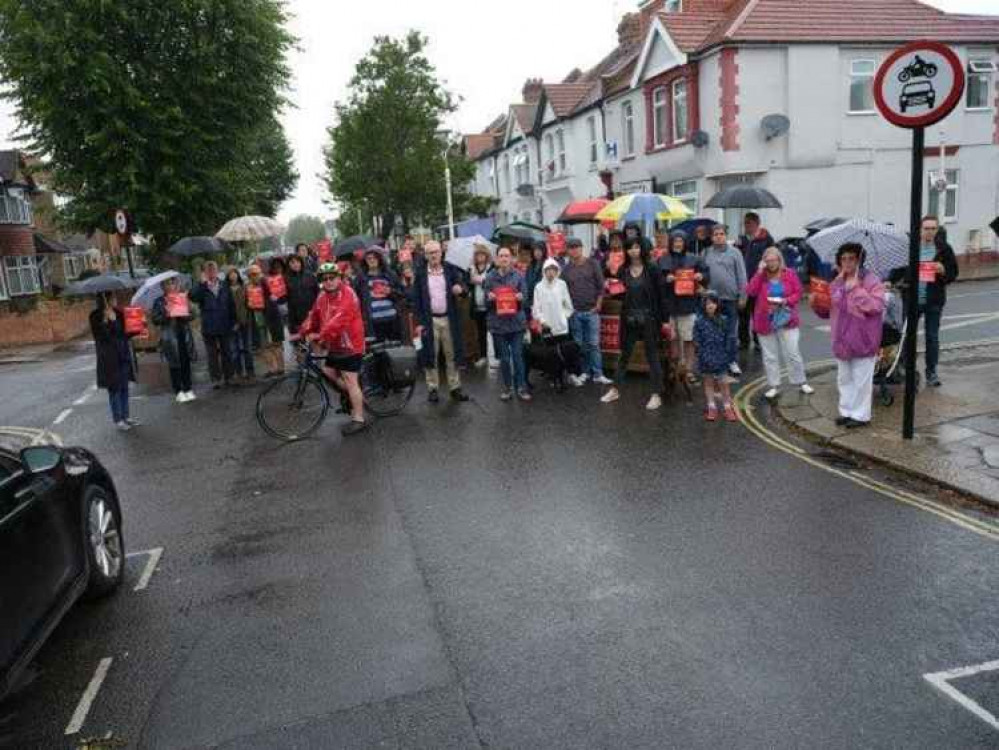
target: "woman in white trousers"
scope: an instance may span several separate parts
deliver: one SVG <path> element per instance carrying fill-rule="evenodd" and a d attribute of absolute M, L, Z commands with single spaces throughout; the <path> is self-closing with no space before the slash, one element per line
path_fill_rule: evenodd
<path fill-rule="evenodd" d="M 782 254 L 778 248 L 772 247 L 765 251 L 759 267 L 747 286 L 747 296 L 754 300 L 752 326 L 760 344 L 769 388 L 765 394 L 766 399 L 777 399 L 781 383 L 781 356 L 788 367 L 790 383 L 808 396 L 815 391 L 807 382 L 804 363 L 799 347 L 800 329 L 800 320 L 798 308 L 803 293 L 802 286 L 796 274 L 787 268 Z"/>

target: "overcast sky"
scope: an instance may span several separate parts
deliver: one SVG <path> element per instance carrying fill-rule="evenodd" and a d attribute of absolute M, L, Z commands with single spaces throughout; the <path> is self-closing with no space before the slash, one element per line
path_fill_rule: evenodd
<path fill-rule="evenodd" d="M 430 37 L 430 58 L 450 90 L 463 98 L 462 105 L 447 126 L 458 132 L 479 132 L 511 102 L 520 100 L 520 88 L 527 77 L 540 77 L 548 81 L 559 81 L 574 67 L 589 68 L 614 47 L 619 16 L 638 7 L 638 0 L 521 0 L 506 0 L 500 4 L 475 0 L 393 0 L 337 2 L 326 0 L 287 0 L 294 17 L 291 29 L 301 42 L 292 59 L 293 79 L 291 97 L 296 107 L 285 114 L 285 126 L 295 152 L 300 179 L 296 195 L 280 210 L 283 221 L 300 212 L 328 217 L 332 211 L 323 204 L 324 191 L 319 175 L 323 168 L 321 151 L 333 116 L 333 102 L 343 97 L 355 63 L 363 56 L 375 35 L 401 36 L 414 27 Z M 999 13 L 996 0 L 930 0 L 931 4 L 954 13 Z M 6 138 L 14 126 L 9 111 L 0 110 L 0 136 Z"/>

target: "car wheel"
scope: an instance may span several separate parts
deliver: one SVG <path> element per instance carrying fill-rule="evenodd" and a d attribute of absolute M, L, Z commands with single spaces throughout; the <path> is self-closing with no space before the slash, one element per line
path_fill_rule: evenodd
<path fill-rule="evenodd" d="M 125 547 L 121 527 L 121 516 L 117 501 L 105 488 L 93 485 L 86 488 L 84 499 L 85 542 L 89 574 L 89 578 L 85 596 L 91 599 L 103 597 L 116 590 L 123 580 L 125 563 Z"/>

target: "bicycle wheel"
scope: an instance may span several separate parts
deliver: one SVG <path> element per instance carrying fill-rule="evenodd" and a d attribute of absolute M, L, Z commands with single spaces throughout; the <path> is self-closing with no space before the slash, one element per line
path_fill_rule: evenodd
<path fill-rule="evenodd" d="M 393 416 L 401 412 L 409 402 L 415 390 L 415 382 L 407 385 L 393 384 L 389 364 L 387 357 L 375 355 L 365 356 L 360 375 L 360 383 L 366 408 L 377 417 L 386 417 Z"/>
<path fill-rule="evenodd" d="M 313 433 L 325 419 L 329 408 L 329 397 L 326 390 L 314 375 L 296 371 L 268 385 L 259 395 L 256 407 L 256 417 L 262 429 L 273 437 L 290 442 L 303 439 Z"/>

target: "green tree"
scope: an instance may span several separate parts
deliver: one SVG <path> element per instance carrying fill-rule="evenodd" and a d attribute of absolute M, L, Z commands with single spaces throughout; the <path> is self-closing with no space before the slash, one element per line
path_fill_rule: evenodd
<path fill-rule="evenodd" d="M 446 151 L 452 174 L 455 217 L 464 215 L 469 196 L 466 187 L 474 173 L 474 166 L 442 134 L 444 118 L 458 107 L 456 98 L 442 86 L 425 54 L 427 38 L 413 30 L 405 38 L 375 37 L 372 51 L 357 63 L 346 100 L 335 105 L 335 123 L 328 131 L 330 140 L 325 152 L 327 189 L 340 206 L 367 206 L 366 216 L 380 215 L 385 233 L 391 232 L 396 215 L 401 216 L 407 229 L 413 222 L 442 223 L 447 209 L 443 158 Z"/>
<path fill-rule="evenodd" d="M 152 234 L 161 249 L 184 234 L 211 234 L 228 218 L 250 212 L 272 214 L 293 189 L 296 181 L 291 150 L 278 121 L 288 77 L 285 55 L 292 45 L 282 0 L 132 0 L 128 2 L 41 0 L 0 0 L 0 76 L 8 85 L 6 97 L 14 102 L 21 127 L 19 137 L 28 149 L 45 156 L 54 189 L 70 198 L 61 215 L 66 225 L 82 230 L 109 229 L 112 208 L 128 206 L 142 232 Z"/>
<path fill-rule="evenodd" d="M 326 234 L 324 221 L 318 217 L 302 214 L 294 217 L 290 220 L 284 237 L 285 245 L 294 246 L 300 243 L 311 244 L 324 238 Z"/>

